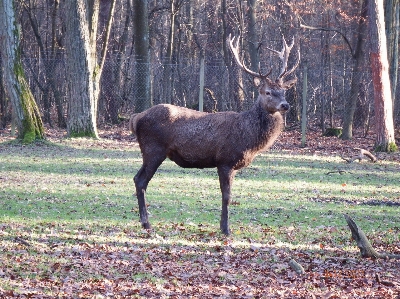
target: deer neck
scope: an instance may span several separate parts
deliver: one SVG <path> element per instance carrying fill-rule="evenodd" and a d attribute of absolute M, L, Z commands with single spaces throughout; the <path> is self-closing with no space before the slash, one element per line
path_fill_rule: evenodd
<path fill-rule="evenodd" d="M 281 112 L 270 113 L 263 108 L 258 100 L 253 107 L 249 110 L 243 113 L 242 115 L 245 121 L 244 122 L 246 125 L 246 131 L 248 131 L 248 138 L 252 138 L 250 144 L 253 144 L 254 149 L 261 150 L 266 150 L 270 148 L 279 135 L 283 128 L 283 118 Z"/>

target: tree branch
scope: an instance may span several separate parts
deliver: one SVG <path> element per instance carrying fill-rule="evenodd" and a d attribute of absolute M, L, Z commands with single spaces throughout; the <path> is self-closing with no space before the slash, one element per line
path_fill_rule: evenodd
<path fill-rule="evenodd" d="M 104 65 L 107 52 L 107 47 L 112 25 L 114 13 L 115 8 L 116 0 L 112 0 L 107 22 L 106 28 L 106 32 L 104 37 L 102 50 L 101 53 L 101 61 L 99 67 L 99 73 L 101 77 L 102 70 Z"/>
<path fill-rule="evenodd" d="M 342 36 L 342 37 L 348 46 L 351 54 L 353 58 L 355 58 L 355 54 L 351 45 L 349 41 L 345 35 L 343 33 L 336 29 L 320 27 L 307 26 L 307 25 L 300 24 L 300 28 L 302 28 L 312 30 L 329 31 L 335 32 Z"/>

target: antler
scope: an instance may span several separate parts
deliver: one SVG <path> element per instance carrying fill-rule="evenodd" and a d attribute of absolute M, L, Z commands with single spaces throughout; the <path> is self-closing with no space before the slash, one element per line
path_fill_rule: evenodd
<path fill-rule="evenodd" d="M 267 49 L 277 54 L 282 62 L 282 65 L 280 74 L 277 79 L 277 81 L 283 81 L 284 78 L 294 72 L 294 71 L 298 66 L 300 62 L 300 51 L 298 51 L 298 58 L 296 64 L 288 71 L 287 72 L 287 67 L 289 56 L 290 53 L 294 45 L 294 37 L 292 40 L 291 44 L 288 46 L 285 39 L 283 35 L 282 34 L 283 43 L 283 47 L 281 51 L 280 52 L 269 48 L 267 46 Z"/>
<path fill-rule="evenodd" d="M 260 78 L 262 79 L 268 77 L 272 71 L 272 70 L 265 75 L 261 74 L 260 66 L 259 68 L 259 72 L 257 73 L 251 70 L 245 66 L 243 61 L 239 58 L 239 38 L 234 37 L 232 39 L 230 34 L 227 41 L 233 54 L 237 64 L 239 65 L 239 67 L 247 73 L 254 77 Z M 236 44 L 234 47 L 233 43 L 235 39 L 236 38 Z"/>

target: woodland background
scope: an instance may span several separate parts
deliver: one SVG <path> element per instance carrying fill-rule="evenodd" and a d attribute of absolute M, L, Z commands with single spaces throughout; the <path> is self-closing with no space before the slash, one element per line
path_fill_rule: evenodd
<path fill-rule="evenodd" d="M 400 153 L 377 153 L 378 163 L 343 160 L 356 148 L 371 149 L 378 122 L 375 118 L 371 66 L 369 55 L 371 40 L 366 27 L 365 1 L 288 1 L 102 0 L 30 0 L 22 1 L 0 0 L 0 24 L 15 11 L 17 28 L 7 27 L 7 33 L 19 31 L 16 63 L 10 66 L 3 44 L 5 26 L 0 26 L 0 162 L 0 298 L 15 298 L 343 298 L 400 298 L 399 260 L 394 258 L 373 258 L 360 255 L 342 213 L 351 215 L 378 251 L 399 255 Z M 154 231 L 142 230 L 138 221 L 132 177 L 142 164 L 141 153 L 135 138 L 125 128 L 129 115 L 163 101 L 197 109 L 203 91 L 205 111 L 245 110 L 258 96 L 250 79 L 234 63 L 225 42 L 230 33 L 239 37 L 245 65 L 257 71 L 259 61 L 263 74 L 271 69 L 274 78 L 280 69 L 278 58 L 266 48 L 282 49 L 282 34 L 300 48 L 301 60 L 296 73 L 298 84 L 286 94 L 292 108 L 287 116 L 287 127 L 268 155 L 263 153 L 237 176 L 232 204 L 232 237 L 217 234 L 220 209 L 218 182 L 214 170 L 180 169 L 168 160 L 153 178 L 149 204 Z M 49 142 L 36 142 L 31 145 L 14 141 L 10 134 L 13 108 L 19 105 L 5 92 L 4 75 L 11 70 L 25 73 L 26 79 L 20 81 L 23 92 L 28 85 L 33 95 L 26 102 L 37 102 L 39 113 Z M 400 108 L 397 73 L 399 0 L 385 0 L 386 30 L 394 108 L 393 115 L 398 130 L 400 126 Z M 86 117 L 99 128 L 100 138 L 64 138 L 75 122 L 82 124 Z M 350 125 L 354 139 L 322 137 L 327 128 Z M 306 101 L 307 147 L 300 146 L 303 97 Z M 288 264 L 295 260 L 305 268 L 301 275 Z M 98 8 L 98 20 L 84 18 L 76 25 L 78 16 L 97 16 L 90 8 Z M 77 46 L 82 39 L 90 39 L 90 49 Z M 100 92 L 86 101 L 84 95 L 97 88 Z M 204 65 L 204 91 L 199 88 Z M 35 132 L 31 140 L 40 139 L 42 132 Z M 82 49 L 83 59 L 73 57 Z M 296 58 L 290 58 L 289 67 L 296 63 Z"/>
<path fill-rule="evenodd" d="M 300 124 L 301 103 L 303 90 L 307 85 L 307 117 L 309 125 L 317 125 L 324 133 L 326 128 L 342 126 L 349 111 L 349 103 L 356 100 L 356 109 L 353 122 L 355 134 L 366 136 L 374 122 L 373 94 L 368 55 L 368 32 L 363 28 L 362 1 L 254 1 L 225 0 L 217 1 L 174 0 L 134 1 L 130 0 L 101 0 L 97 36 L 99 53 L 105 40 L 107 24 L 111 26 L 104 66 L 101 74 L 97 113 L 97 125 L 116 124 L 131 113 L 140 111 L 154 104 L 166 102 L 197 109 L 199 100 L 199 81 L 202 58 L 204 62 L 205 86 L 204 111 L 244 110 L 252 104 L 257 95 L 250 78 L 242 74 L 233 61 L 225 43 L 226 37 L 231 34 L 241 37 L 240 43 L 245 64 L 257 71 L 259 62 L 263 73 L 273 69 L 272 78 L 279 70 L 279 59 L 266 47 L 281 50 L 283 34 L 289 43 L 293 37 L 301 52 L 301 63 L 295 74 L 299 79 L 297 86 L 288 92 L 287 98 L 292 108 L 286 120 L 293 125 Z M 21 25 L 21 56 L 28 81 L 45 123 L 52 127 L 67 128 L 67 106 L 72 99 L 67 84 L 72 84 L 66 74 L 66 34 L 68 20 L 64 1 L 29 0 L 17 3 L 16 17 Z M 394 120 L 398 129 L 400 122 L 400 107 L 397 75 L 398 35 L 398 1 L 385 1 L 389 59 L 394 98 Z M 0 84 L 0 127 L 5 128 L 11 121 L 11 105 L 7 98 L 3 84 Z M 149 43 L 148 56 L 143 63 L 138 36 L 141 29 L 148 30 Z M 148 15 L 142 15 L 148 28 L 142 28 L 139 17 L 134 15 L 138 2 L 146 3 Z M 110 18 L 110 6 L 114 4 L 114 16 Z M 307 82 L 303 83 L 305 71 L 308 76 Z"/>

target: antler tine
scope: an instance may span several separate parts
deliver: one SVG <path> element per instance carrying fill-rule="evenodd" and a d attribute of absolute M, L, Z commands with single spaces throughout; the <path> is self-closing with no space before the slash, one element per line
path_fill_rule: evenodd
<path fill-rule="evenodd" d="M 259 62 L 259 69 L 258 67 L 259 75 L 260 77 L 265 79 L 266 78 L 271 74 L 273 69 L 271 68 L 269 72 L 267 74 L 263 75 L 261 72 L 261 67 Z"/>
<path fill-rule="evenodd" d="M 288 71 L 286 71 L 282 77 L 279 78 L 281 78 L 286 77 L 293 73 L 298 66 L 299 66 L 300 60 L 300 51 L 298 48 L 297 53 L 298 55 L 296 64 Z"/>
<path fill-rule="evenodd" d="M 235 37 L 231 38 L 231 33 L 228 38 L 228 42 L 233 55 L 239 67 L 247 73 L 254 77 L 262 78 L 263 77 L 262 75 L 250 70 L 245 66 L 243 61 L 240 60 L 239 53 L 239 38 L 236 39 L 236 44 L 234 47 L 233 43 L 235 39 Z"/>
<path fill-rule="evenodd" d="M 294 45 L 294 38 L 293 38 L 291 43 L 289 46 L 287 43 L 284 36 L 282 34 L 283 47 L 281 51 L 279 51 L 268 48 L 267 49 L 273 52 L 278 55 L 278 56 L 282 62 L 282 65 L 280 73 L 277 79 L 279 81 L 280 81 L 285 77 L 292 73 L 297 67 L 299 65 L 300 59 L 300 53 L 298 50 L 298 56 L 299 54 L 298 60 L 294 67 L 289 71 L 287 71 L 287 66 L 290 53 Z"/>

